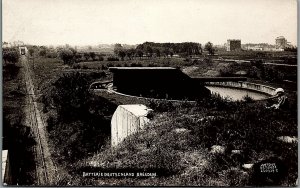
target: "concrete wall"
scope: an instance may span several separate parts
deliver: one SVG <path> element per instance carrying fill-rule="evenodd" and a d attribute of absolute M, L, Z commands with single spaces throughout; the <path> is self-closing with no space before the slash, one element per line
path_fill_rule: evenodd
<path fill-rule="evenodd" d="M 168 100 L 166 101 L 177 102 L 187 102 L 194 103 L 197 101 L 189 100 L 190 101 L 182 100 L 176 100 L 164 99 L 160 99 L 145 97 L 140 97 L 132 95 L 130 95 L 122 93 L 115 91 L 114 90 L 109 88 L 107 91 L 109 93 L 113 93 L 117 95 L 119 95 L 126 98 L 131 99 L 139 99 L 147 101 L 156 101 L 158 102 L 160 101 L 164 101 Z M 93 90 L 96 91 L 97 93 L 97 90 Z"/>
<path fill-rule="evenodd" d="M 143 129 L 144 127 L 150 120 L 146 117 L 151 110 L 144 105 L 138 104 L 134 104 L 136 105 L 119 105 L 112 117 L 111 124 L 111 146 L 114 147 L 118 145 L 120 143 L 127 137 Z"/>
<path fill-rule="evenodd" d="M 8 152 L 8 150 L 2 150 L 2 180 L 4 185 L 11 185 L 12 183 L 12 178 L 10 166 Z"/>
<path fill-rule="evenodd" d="M 228 87 L 238 88 L 247 89 L 260 92 L 271 95 L 274 95 L 275 93 L 276 88 L 275 88 L 268 86 L 260 84 L 258 84 L 247 82 L 206 82 L 206 85 L 216 85 Z"/>

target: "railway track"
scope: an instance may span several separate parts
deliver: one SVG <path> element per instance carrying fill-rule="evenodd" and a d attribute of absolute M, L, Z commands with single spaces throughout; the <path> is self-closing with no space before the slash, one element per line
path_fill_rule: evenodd
<path fill-rule="evenodd" d="M 55 174 L 56 169 L 52 161 L 48 146 L 46 137 L 45 132 L 45 123 L 38 108 L 36 100 L 37 100 L 36 96 L 34 92 L 34 86 L 31 77 L 32 74 L 26 58 L 27 57 L 23 56 L 21 61 L 24 68 L 24 77 L 26 85 L 27 97 L 27 106 L 26 110 L 28 119 L 27 124 L 32 128 L 36 142 L 37 143 L 35 149 L 36 172 L 37 184 L 40 186 L 46 186 L 53 185 L 53 178 Z"/>

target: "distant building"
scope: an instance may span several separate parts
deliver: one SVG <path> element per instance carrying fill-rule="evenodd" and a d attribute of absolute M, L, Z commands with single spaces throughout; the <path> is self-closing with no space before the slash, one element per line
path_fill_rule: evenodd
<path fill-rule="evenodd" d="M 247 50 L 254 51 L 263 51 L 265 50 L 261 47 L 257 46 L 251 47 L 252 46 L 248 47 L 247 46 Z"/>
<path fill-rule="evenodd" d="M 283 51 L 283 48 L 279 48 L 275 45 L 270 44 L 266 43 L 260 43 L 256 44 L 252 43 L 242 44 L 242 49 L 252 51 Z"/>
<path fill-rule="evenodd" d="M 25 46 L 20 46 L 19 49 L 20 55 L 26 55 L 28 51 L 27 47 Z"/>
<path fill-rule="evenodd" d="M 276 48 L 280 48 L 283 49 L 287 46 L 287 40 L 284 38 L 286 37 L 280 36 L 275 39 Z"/>
<path fill-rule="evenodd" d="M 234 51 L 241 50 L 241 40 L 237 39 L 229 39 L 228 38 L 226 47 L 227 51 Z"/>

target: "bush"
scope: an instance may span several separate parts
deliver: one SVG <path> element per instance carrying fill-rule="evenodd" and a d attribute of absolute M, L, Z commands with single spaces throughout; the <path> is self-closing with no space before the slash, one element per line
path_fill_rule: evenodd
<path fill-rule="evenodd" d="M 88 69 L 88 66 L 84 65 L 83 64 L 82 69 Z"/>
<path fill-rule="evenodd" d="M 133 63 L 129 66 L 134 67 L 142 67 L 142 64 L 140 63 Z"/>
<path fill-rule="evenodd" d="M 104 98 L 95 96 L 89 92 L 89 86 L 96 77 L 99 79 L 105 75 L 104 71 L 100 73 L 85 74 L 79 73 L 73 73 L 65 74 L 56 81 L 53 86 L 52 92 L 48 99 L 56 107 L 58 115 L 53 115 L 49 117 L 47 121 L 48 123 L 47 131 L 49 132 L 50 138 L 53 143 L 56 147 L 58 153 L 72 162 L 86 156 L 89 153 L 97 152 L 106 142 L 110 133 L 110 118 L 106 118 L 106 116 L 111 116 L 115 110 L 117 106 Z"/>
<path fill-rule="evenodd" d="M 109 57 L 108 56 L 107 61 L 119 61 L 119 58 L 113 57 Z"/>
<path fill-rule="evenodd" d="M 162 112 L 171 111 L 175 110 L 175 107 L 171 101 L 165 100 L 150 100 L 149 103 L 149 107 L 155 111 L 156 112 Z"/>
<path fill-rule="evenodd" d="M 107 66 L 103 65 L 101 67 L 102 70 L 107 70 L 109 68 Z"/>
<path fill-rule="evenodd" d="M 73 67 L 73 69 L 80 69 L 81 68 L 79 64 L 75 64 L 71 67 Z"/>
<path fill-rule="evenodd" d="M 59 55 L 55 52 L 48 52 L 46 55 L 47 58 L 57 58 L 58 56 Z"/>
<path fill-rule="evenodd" d="M 17 48 L 4 48 L 2 54 L 3 56 L 2 57 L 5 63 L 9 63 L 7 62 L 13 63 L 17 63 L 20 57 L 20 56 L 19 52 Z"/>
<path fill-rule="evenodd" d="M 59 53 L 59 57 L 63 60 L 64 64 L 66 64 L 70 65 L 74 63 L 75 51 L 70 49 L 62 49 Z"/>
<path fill-rule="evenodd" d="M 98 56 L 98 61 L 104 61 L 104 60 L 103 56 L 98 55 L 100 56 Z"/>

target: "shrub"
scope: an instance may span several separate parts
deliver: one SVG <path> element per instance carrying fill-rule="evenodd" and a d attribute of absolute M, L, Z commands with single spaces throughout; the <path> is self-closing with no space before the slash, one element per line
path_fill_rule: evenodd
<path fill-rule="evenodd" d="M 98 79 L 106 75 L 103 71 L 100 73 L 85 74 L 81 73 L 73 73 L 65 74 L 56 81 L 53 86 L 52 92 L 48 99 L 56 108 L 58 116 L 50 116 L 47 121 L 48 123 L 47 131 L 49 132 L 50 138 L 53 143 L 57 148 L 58 153 L 72 162 L 86 156 L 90 152 L 97 152 L 106 142 L 110 133 L 110 118 L 106 118 L 106 116 L 110 116 L 115 110 L 117 106 L 106 99 L 101 97 L 96 97 L 89 92 L 89 84 L 97 77 Z"/>
<path fill-rule="evenodd" d="M 175 110 L 175 107 L 171 101 L 163 100 L 150 100 L 149 103 L 149 107 L 155 111 L 156 112 L 160 112 L 171 111 Z"/>
<path fill-rule="evenodd" d="M 107 66 L 103 65 L 101 67 L 102 70 L 107 70 L 109 68 Z"/>
<path fill-rule="evenodd" d="M 109 57 L 108 56 L 107 61 L 119 61 L 119 58 L 115 57 Z"/>
<path fill-rule="evenodd" d="M 59 57 L 63 60 L 64 64 L 68 64 L 69 65 L 74 63 L 74 57 L 75 51 L 74 51 L 70 49 L 62 49 L 59 53 Z"/>
<path fill-rule="evenodd" d="M 103 56 L 99 55 L 98 57 L 98 61 L 104 61 L 104 60 Z"/>
<path fill-rule="evenodd" d="M 2 54 L 3 56 L 2 57 L 5 63 L 9 62 L 12 63 L 17 63 L 20 57 L 20 56 L 19 52 L 17 48 L 4 48 Z"/>
<path fill-rule="evenodd" d="M 81 68 L 79 64 L 75 64 L 71 67 L 73 67 L 73 69 L 80 69 Z"/>

